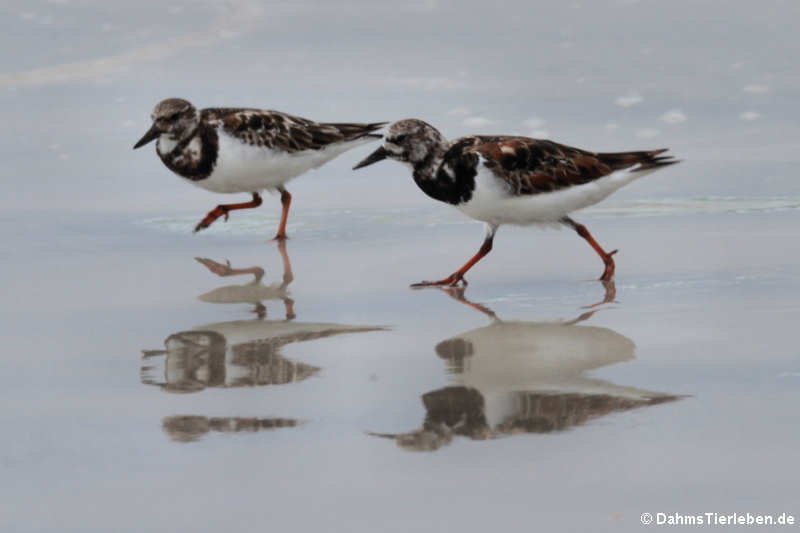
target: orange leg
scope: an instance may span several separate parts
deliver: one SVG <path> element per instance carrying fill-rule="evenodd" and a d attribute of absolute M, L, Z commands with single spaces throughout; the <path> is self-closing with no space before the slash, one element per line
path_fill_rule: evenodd
<path fill-rule="evenodd" d="M 616 289 L 615 282 L 612 278 L 611 280 L 600 280 L 604 288 L 605 292 L 603 300 L 599 302 L 589 305 L 582 307 L 585 309 L 592 309 L 599 306 L 610 303 L 615 303 L 616 293 Z"/>
<path fill-rule="evenodd" d="M 286 248 L 286 244 L 283 240 L 278 243 L 278 248 L 282 258 L 283 268 L 283 280 L 281 285 L 281 289 L 286 289 L 288 286 L 294 279 L 293 273 L 290 260 Z"/>
<path fill-rule="evenodd" d="M 283 299 L 286 314 L 285 316 L 287 321 L 296 318 L 296 315 L 294 309 L 294 305 L 295 301 L 292 299 L 287 297 Z"/>
<path fill-rule="evenodd" d="M 461 283 L 466 286 L 467 282 L 463 276 L 470 268 L 491 251 L 492 247 L 493 239 L 497 226 L 487 224 L 486 229 L 486 234 L 485 239 L 477 253 L 458 270 L 446 278 L 436 281 L 424 281 L 410 285 L 414 287 L 437 286 L 441 285 L 456 286 Z"/>
<path fill-rule="evenodd" d="M 220 276 L 229 276 L 245 274 L 254 274 L 254 282 L 260 282 L 266 272 L 262 268 L 257 266 L 239 269 L 231 267 L 230 262 L 226 260 L 226 264 L 224 265 L 208 258 L 204 258 L 196 257 L 195 260 L 204 265 L 210 271 Z"/>
<path fill-rule="evenodd" d="M 614 250 L 608 253 L 605 252 L 602 247 L 598 244 L 585 226 L 576 222 L 567 216 L 562 219 L 563 223 L 575 229 L 578 234 L 587 241 L 601 258 L 605 265 L 604 271 L 599 280 L 604 281 L 612 281 L 615 271 L 615 263 L 612 256 L 618 252 L 618 250 Z"/>
<path fill-rule="evenodd" d="M 229 219 L 228 214 L 230 211 L 257 207 L 262 204 L 262 200 L 258 193 L 254 192 L 252 201 L 243 203 L 218 205 L 206 215 L 200 223 L 195 227 L 194 232 L 197 232 L 208 227 L 217 219 L 223 215 L 226 222 Z"/>
<path fill-rule="evenodd" d="M 287 190 L 282 187 L 277 188 L 281 192 L 282 214 L 281 219 L 277 233 L 273 240 L 282 241 L 287 240 L 286 231 L 286 227 L 292 196 Z"/>
<path fill-rule="evenodd" d="M 283 266 L 283 280 L 280 287 L 282 291 L 286 291 L 289 285 L 294 279 L 291 263 L 287 252 L 285 240 L 278 240 L 278 248 L 282 258 Z M 285 295 L 283 298 L 286 314 L 286 320 L 293 320 L 296 316 L 294 309 L 294 300 Z"/>
<path fill-rule="evenodd" d="M 440 287 L 440 289 L 446 293 L 452 298 L 469 306 L 485 314 L 491 318 L 496 320 L 497 316 L 493 310 L 482 304 L 477 303 L 467 299 L 464 294 L 465 294 L 466 287 Z"/>

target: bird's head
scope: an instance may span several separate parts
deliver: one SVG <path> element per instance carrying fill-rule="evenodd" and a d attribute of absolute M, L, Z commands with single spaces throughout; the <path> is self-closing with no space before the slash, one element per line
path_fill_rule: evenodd
<path fill-rule="evenodd" d="M 199 118 L 196 108 L 188 101 L 177 98 L 169 98 L 158 103 L 151 114 L 152 126 L 134 146 L 134 150 L 161 136 L 165 136 L 177 142 L 194 132 L 199 122 Z"/>
<path fill-rule="evenodd" d="M 384 136 L 382 145 L 370 155 L 355 166 L 354 170 L 367 166 L 387 158 L 393 159 L 410 165 L 414 167 L 432 162 L 434 158 L 441 155 L 447 147 L 447 141 L 436 128 L 421 120 L 415 119 L 406 119 L 392 123 Z"/>

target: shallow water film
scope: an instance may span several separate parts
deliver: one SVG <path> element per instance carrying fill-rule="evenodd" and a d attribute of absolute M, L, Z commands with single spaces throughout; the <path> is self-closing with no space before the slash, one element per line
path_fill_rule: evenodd
<path fill-rule="evenodd" d="M 800 149 L 797 2 L 511 2 L 499 7 L 477 2 L 136 2 L 136 6 L 88 0 L 9 1 L 1 7 L 0 130 L 0 270 L 2 274 L 0 384 L 0 532 L 325 531 L 639 531 L 682 525 L 687 529 L 770 531 L 766 520 L 800 523 L 798 496 L 800 373 L 797 326 L 800 321 Z M 166 170 L 151 146 L 130 149 L 149 127 L 153 104 L 174 95 L 198 105 L 271 108 L 330 122 L 426 119 L 450 138 L 473 133 L 529 135 L 601 152 L 669 147 L 681 163 L 646 176 L 597 205 L 574 214 L 608 250 L 619 249 L 614 283 L 600 283 L 603 262 L 573 231 L 501 226 L 490 254 L 469 271 L 467 287 L 410 289 L 411 283 L 448 276 L 481 245 L 482 225 L 420 193 L 403 165 L 388 162 L 351 172 L 377 145 L 360 147 L 288 184 L 293 197 L 286 244 L 269 241 L 280 219 L 280 200 L 268 193 L 258 210 L 237 211 L 195 235 L 191 230 L 216 203 L 248 201 L 249 195 L 216 195 L 188 185 Z"/>

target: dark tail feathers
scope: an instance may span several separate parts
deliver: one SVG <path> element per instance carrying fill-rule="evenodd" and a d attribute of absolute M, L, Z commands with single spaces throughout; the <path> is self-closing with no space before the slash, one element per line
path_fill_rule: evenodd
<path fill-rule="evenodd" d="M 652 169 L 670 165 L 681 162 L 670 155 L 660 155 L 669 150 L 665 148 L 656 150 L 613 153 L 602 153 L 596 154 L 599 160 L 610 167 L 614 170 L 626 169 L 638 165 L 634 170 L 638 171 Z"/>
<path fill-rule="evenodd" d="M 380 138 L 383 136 L 372 132 L 380 129 L 389 122 L 377 122 L 375 123 L 327 123 L 324 125 L 333 127 L 340 131 L 346 140 L 355 140 L 363 137 Z"/>

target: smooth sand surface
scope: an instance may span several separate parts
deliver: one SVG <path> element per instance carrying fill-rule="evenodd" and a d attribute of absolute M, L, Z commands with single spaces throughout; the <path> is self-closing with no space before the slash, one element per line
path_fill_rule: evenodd
<path fill-rule="evenodd" d="M 292 275 L 286 277 L 280 247 L 266 240 L 277 214 L 266 209 L 192 236 L 192 219 L 34 215 L 4 219 L 1 233 L 14 250 L 3 257 L 6 283 L 0 326 L 5 347 L 0 376 L 0 410 L 4 427 L 0 525 L 3 529 L 38 531 L 208 531 L 253 529 L 371 531 L 519 529 L 526 524 L 551 530 L 593 528 L 638 531 L 640 513 L 676 510 L 781 513 L 796 506 L 798 367 L 796 340 L 800 259 L 793 244 L 800 215 L 797 210 L 582 217 L 603 244 L 619 248 L 615 302 L 584 309 L 604 298 L 598 257 L 573 232 L 501 228 L 493 253 L 472 270 L 465 293 L 408 289 L 408 283 L 451 272 L 481 240 L 481 228 L 434 207 L 384 218 L 372 211 L 296 212 L 286 250 Z"/>
<path fill-rule="evenodd" d="M 0 162 L 0 531 L 19 532 L 518 532 L 642 531 L 641 513 L 793 513 L 799 523 L 798 493 L 800 377 L 800 246 L 798 1 L 584 1 L 322 1 L 4 0 L 0 9 Z M 186 97 L 198 107 L 265 107 L 331 123 L 424 118 L 450 139 L 469 134 L 530 135 L 600 152 L 667 148 L 683 162 L 648 176 L 576 217 L 608 250 L 618 248 L 615 302 L 603 304 L 602 262 L 573 232 L 500 227 L 493 251 L 470 272 L 464 293 L 408 289 L 410 283 L 447 276 L 478 250 L 483 228 L 422 194 L 403 165 L 386 162 L 354 172 L 350 169 L 377 146 L 363 146 L 288 184 L 293 197 L 285 259 L 272 241 L 279 215 L 279 198 L 265 193 L 263 206 L 193 236 L 192 227 L 217 203 L 247 201 L 248 195 L 216 196 L 178 179 L 157 158 L 154 146 L 130 149 L 151 125 L 151 108 L 164 97 Z"/>

